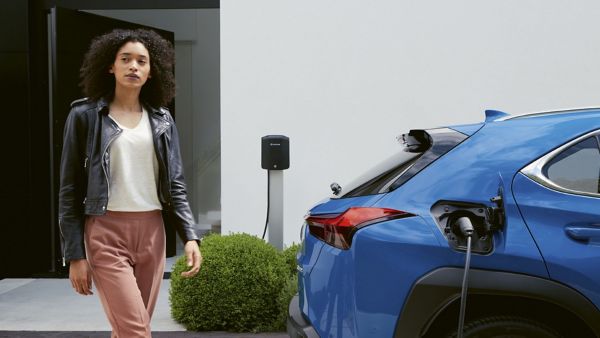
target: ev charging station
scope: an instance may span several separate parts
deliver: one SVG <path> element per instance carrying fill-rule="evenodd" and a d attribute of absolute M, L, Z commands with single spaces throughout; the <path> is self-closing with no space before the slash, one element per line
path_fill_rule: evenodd
<path fill-rule="evenodd" d="M 268 227 L 268 242 L 279 250 L 283 250 L 283 201 L 284 197 L 283 193 L 284 189 L 283 171 L 289 168 L 289 138 L 282 135 L 267 135 L 262 138 L 261 164 L 262 168 L 268 170 L 268 184 L 267 219 L 265 223 L 265 230 L 262 235 L 263 240 Z"/>

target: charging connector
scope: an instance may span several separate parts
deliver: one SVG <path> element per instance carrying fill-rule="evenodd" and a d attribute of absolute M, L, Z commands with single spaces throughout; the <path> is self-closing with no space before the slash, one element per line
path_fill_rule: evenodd
<path fill-rule="evenodd" d="M 469 217 L 465 216 L 461 217 L 456 220 L 456 224 L 458 225 L 460 232 L 461 233 L 466 237 L 471 237 L 473 233 L 475 230 L 473 225 Z"/>
<path fill-rule="evenodd" d="M 471 244 L 472 236 L 475 230 L 473 225 L 469 217 L 464 216 L 457 219 L 455 224 L 459 229 L 461 234 L 466 237 L 467 241 L 467 247 L 463 279 L 462 283 L 461 298 L 458 329 L 457 336 L 459 338 L 463 338 L 464 324 L 465 313 L 466 307 L 466 302 L 468 286 L 468 275 L 470 266 L 471 250 Z"/>

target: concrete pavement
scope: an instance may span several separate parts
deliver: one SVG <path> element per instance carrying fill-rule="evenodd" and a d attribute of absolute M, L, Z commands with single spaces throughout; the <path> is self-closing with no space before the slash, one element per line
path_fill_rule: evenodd
<path fill-rule="evenodd" d="M 2 279 L 0 283 L 0 337 L 7 337 L 7 331 L 11 332 L 12 336 L 16 337 L 15 331 L 43 331 L 47 332 L 84 331 L 90 332 L 90 337 L 98 337 L 102 335 L 92 335 L 92 331 L 110 331 L 110 326 L 106 318 L 97 294 L 90 296 L 82 296 L 74 292 L 68 279 Z M 171 318 L 168 297 L 170 280 L 165 279 L 162 284 L 159 297 L 152 320 L 152 332 L 161 331 L 161 337 L 169 337 L 168 332 L 182 332 L 186 329 Z M 247 336 L 256 337 L 287 337 L 286 333 L 264 334 L 244 334 L 216 333 L 198 333 L 196 337 L 243 337 Z M 167 259 L 166 271 L 170 271 L 176 257 Z M 47 337 L 67 337 L 67 335 L 52 335 L 48 332 Z M 34 337 L 23 333 L 22 337 Z"/>

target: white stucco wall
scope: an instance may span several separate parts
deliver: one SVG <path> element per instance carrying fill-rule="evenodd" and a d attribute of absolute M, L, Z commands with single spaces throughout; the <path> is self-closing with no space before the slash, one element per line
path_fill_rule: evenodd
<path fill-rule="evenodd" d="M 453 1 L 315 1 L 256 0 L 256 1 L 221 1 L 221 85 L 222 231 L 262 234 L 266 205 L 266 172 L 260 168 L 260 137 L 270 133 L 290 136 L 291 166 L 285 173 L 285 243 L 298 242 L 304 213 L 316 202 L 329 195 L 329 184 L 335 180 L 342 185 L 397 148 L 395 136 L 412 129 L 483 121 L 483 109 L 493 108 L 515 113 L 578 106 L 600 106 L 600 46 L 598 42 L 600 3 L 593 1 L 568 2 L 555 0 L 524 1 L 520 0 L 496 1 L 463 0 Z"/>

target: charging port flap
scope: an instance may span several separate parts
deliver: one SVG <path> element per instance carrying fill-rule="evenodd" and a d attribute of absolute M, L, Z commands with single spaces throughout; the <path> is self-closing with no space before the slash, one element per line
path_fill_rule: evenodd
<path fill-rule="evenodd" d="M 493 240 L 492 231 L 494 228 L 494 221 L 495 217 L 494 209 L 485 205 L 476 203 L 453 201 L 439 201 L 431 207 L 431 212 L 440 230 L 446 238 L 450 247 L 459 251 L 467 251 L 467 238 L 460 230 L 461 218 L 466 217 L 470 220 L 474 229 L 472 236 L 472 251 L 479 254 L 489 254 L 493 249 Z"/>

